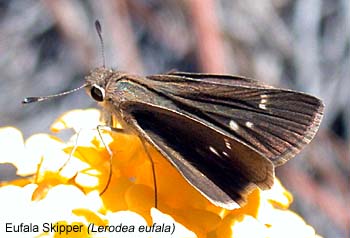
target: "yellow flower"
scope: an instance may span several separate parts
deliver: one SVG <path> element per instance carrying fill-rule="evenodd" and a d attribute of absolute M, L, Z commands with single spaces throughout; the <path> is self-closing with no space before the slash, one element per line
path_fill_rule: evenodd
<path fill-rule="evenodd" d="M 0 163 L 11 165 L 17 169 L 16 180 L 1 183 L 0 190 L 1 201 L 0 206 L 0 237 L 7 237 L 11 234 L 23 234 L 29 237 L 114 237 L 118 235 L 124 237 L 206 237 L 211 238 L 244 237 L 316 237 L 314 229 L 306 224 L 302 218 L 288 209 L 292 199 L 291 194 L 285 190 L 277 179 L 273 188 L 268 191 L 255 190 L 249 195 L 247 204 L 241 208 L 230 211 L 215 206 L 184 180 L 174 167 L 153 148 L 148 145 L 148 150 L 155 165 L 157 184 L 158 209 L 154 208 L 155 199 L 151 164 L 139 138 L 134 135 L 115 133 L 101 130 L 101 137 L 95 128 L 99 123 L 100 112 L 94 109 L 69 111 L 52 124 L 52 131 L 57 132 L 72 127 L 75 133 L 67 144 L 53 136 L 42 134 L 34 135 L 24 142 L 21 133 L 15 128 L 4 128 L 0 130 L 0 149 L 2 155 Z M 107 147 L 112 151 L 112 161 Z"/>

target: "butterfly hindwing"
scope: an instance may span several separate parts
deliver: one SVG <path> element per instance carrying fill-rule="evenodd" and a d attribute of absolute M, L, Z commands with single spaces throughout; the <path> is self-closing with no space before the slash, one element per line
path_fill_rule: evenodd
<path fill-rule="evenodd" d="M 185 178 L 192 185 L 206 197 L 215 204 L 230 209 L 234 208 L 235 206 L 244 204 L 245 198 L 249 191 L 257 185 L 263 188 L 268 188 L 272 186 L 274 172 L 272 163 L 258 152 L 253 150 L 236 140 L 232 139 L 196 120 L 178 112 L 142 103 L 133 103 L 129 102 L 123 104 L 123 110 L 127 115 L 128 124 L 138 131 L 148 142 L 156 147 L 178 170 Z"/>

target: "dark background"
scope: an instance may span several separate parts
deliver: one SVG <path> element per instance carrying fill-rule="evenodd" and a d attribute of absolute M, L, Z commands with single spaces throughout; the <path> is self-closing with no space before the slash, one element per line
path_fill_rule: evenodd
<path fill-rule="evenodd" d="M 175 69 L 183 71 L 227 73 L 242 75 L 260 80 L 272 85 L 307 92 L 322 98 L 327 106 L 321 128 L 314 141 L 295 159 L 278 169 L 278 176 L 295 197 L 292 208 L 300 214 L 324 237 L 349 237 L 350 204 L 350 157 L 349 153 L 350 123 L 350 0 L 344 0 L 193 0 L 122 0 L 88 1 L 12 0 L 0 2 L 0 94 L 0 126 L 15 126 L 23 131 L 25 138 L 34 133 L 49 132 L 49 126 L 61 113 L 70 109 L 94 107 L 95 103 L 83 91 L 37 104 L 21 105 L 22 97 L 54 94 L 79 86 L 84 82 L 84 76 L 93 68 L 102 65 L 101 49 L 93 23 L 98 18 L 102 24 L 105 46 L 106 66 L 125 71 L 142 74 L 162 73 Z"/>

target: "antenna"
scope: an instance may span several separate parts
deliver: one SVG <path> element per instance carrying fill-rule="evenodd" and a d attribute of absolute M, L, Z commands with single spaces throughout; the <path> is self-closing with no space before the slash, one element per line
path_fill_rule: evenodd
<path fill-rule="evenodd" d="M 100 23 L 99 20 L 96 20 L 95 23 L 95 27 L 100 40 L 100 44 L 102 53 L 102 64 L 105 69 L 105 57 L 104 46 L 104 42 L 102 36 L 102 28 Z"/>
<path fill-rule="evenodd" d="M 56 94 L 47 96 L 31 97 L 27 97 L 22 100 L 22 104 L 27 104 L 31 103 L 38 102 L 53 98 L 53 97 L 57 97 L 72 93 L 81 89 L 89 85 L 86 83 L 81 86 L 77 88 L 71 90 Z"/>
<path fill-rule="evenodd" d="M 22 104 L 26 104 L 43 101 L 56 97 L 57 97 L 72 93 L 81 89 L 89 85 L 90 84 L 86 83 L 81 86 L 77 88 L 64 92 L 52 95 L 47 96 L 31 97 L 27 97 L 22 100 Z M 102 60 L 103 66 L 105 69 L 105 61 L 104 44 L 102 36 L 102 28 L 100 23 L 97 19 L 95 22 L 95 27 L 100 40 L 100 42 L 102 53 Z"/>

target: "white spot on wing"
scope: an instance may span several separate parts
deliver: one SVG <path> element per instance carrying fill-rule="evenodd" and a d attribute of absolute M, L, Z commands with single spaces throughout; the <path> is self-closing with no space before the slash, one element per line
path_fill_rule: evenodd
<path fill-rule="evenodd" d="M 252 128 L 254 124 L 253 123 L 248 121 L 248 122 L 245 123 L 245 124 L 248 128 Z"/>
<path fill-rule="evenodd" d="M 229 125 L 231 129 L 235 131 L 239 129 L 239 125 L 233 120 L 230 120 Z"/>
<path fill-rule="evenodd" d="M 259 104 L 258 106 L 259 108 L 265 110 L 267 109 L 266 104 L 268 101 L 268 95 L 263 94 L 261 95 L 260 96 L 261 99 Z"/>
<path fill-rule="evenodd" d="M 218 156 L 221 157 L 221 156 L 214 147 L 210 146 L 209 145 L 209 150 Z"/>
<path fill-rule="evenodd" d="M 265 104 L 261 104 L 260 102 L 259 107 L 261 109 L 266 110 L 267 108 Z"/>
<path fill-rule="evenodd" d="M 225 137 L 224 142 L 225 140 L 225 146 L 229 149 L 231 150 L 232 148 L 230 143 Z"/>
<path fill-rule="evenodd" d="M 229 157 L 228 153 L 224 151 L 225 152 L 222 152 L 224 156 Z"/>

